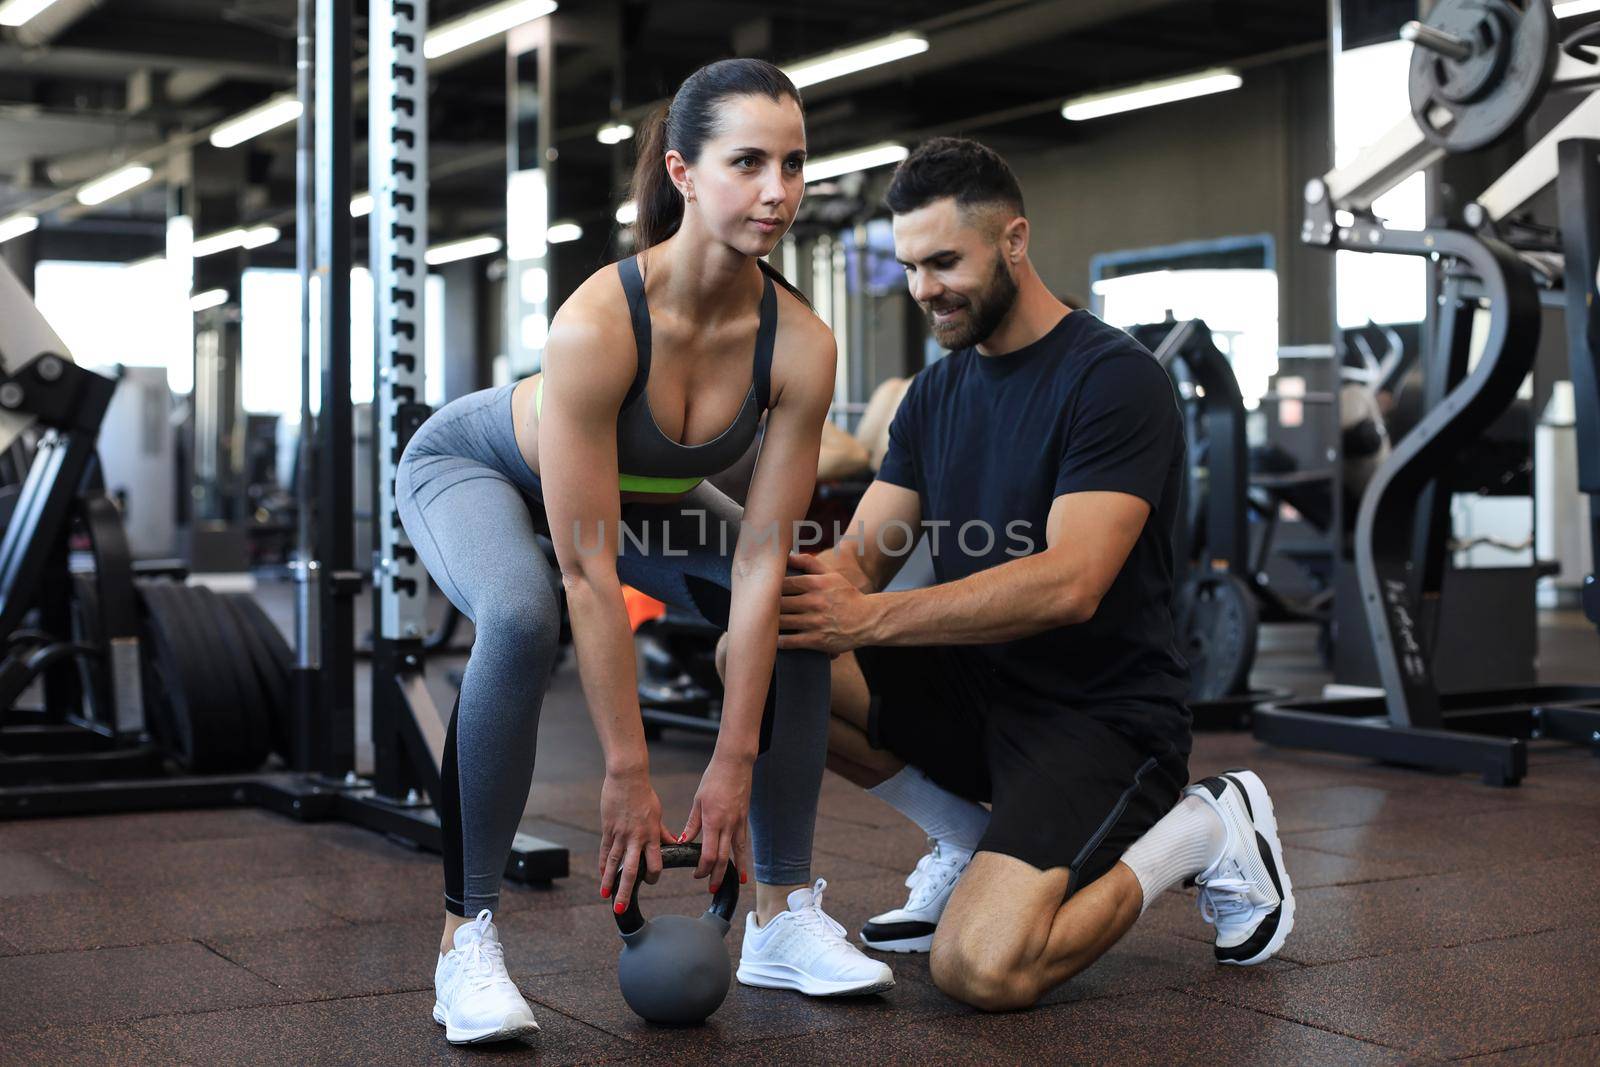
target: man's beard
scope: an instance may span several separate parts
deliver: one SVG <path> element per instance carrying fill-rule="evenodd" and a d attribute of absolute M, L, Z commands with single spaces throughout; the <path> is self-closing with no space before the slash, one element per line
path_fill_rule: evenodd
<path fill-rule="evenodd" d="M 936 340 L 947 350 L 953 351 L 981 344 L 996 331 L 1009 313 L 1018 295 L 1018 287 L 1006 269 L 1003 258 L 997 252 L 993 273 L 987 286 L 980 292 L 969 297 L 965 315 L 943 326 L 934 322 L 934 309 L 928 308 L 926 313 Z"/>

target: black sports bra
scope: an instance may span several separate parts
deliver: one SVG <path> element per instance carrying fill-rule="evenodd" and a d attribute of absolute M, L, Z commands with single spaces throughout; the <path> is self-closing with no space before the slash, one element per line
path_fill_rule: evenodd
<path fill-rule="evenodd" d="M 619 489 L 631 492 L 678 494 L 691 490 L 707 477 L 729 468 L 743 456 L 756 437 L 762 415 L 770 406 L 770 370 L 777 323 L 777 302 L 773 280 L 763 272 L 764 283 L 750 389 L 732 424 L 710 441 L 688 447 L 664 435 L 649 408 L 647 387 L 651 358 L 651 326 L 642 276 L 635 256 L 618 262 L 618 271 L 628 301 L 638 356 L 636 374 L 618 414 L 618 447 Z M 536 407 L 542 412 L 542 377 L 536 398 Z"/>

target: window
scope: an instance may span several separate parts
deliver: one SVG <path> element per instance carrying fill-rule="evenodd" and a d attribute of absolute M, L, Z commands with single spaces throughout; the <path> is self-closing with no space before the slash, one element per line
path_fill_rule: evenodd
<path fill-rule="evenodd" d="M 187 393 L 192 378 L 193 322 L 186 289 L 172 276 L 164 260 L 152 260 L 133 265 L 118 263 L 44 260 L 35 266 L 35 304 L 64 343 L 74 361 L 85 368 L 107 368 L 114 365 L 165 367 L 172 389 Z"/>
<path fill-rule="evenodd" d="M 242 394 L 245 411 L 284 414 L 297 421 L 300 404 L 300 288 L 297 273 L 289 270 L 253 269 L 245 271 L 241 287 Z M 363 267 L 351 271 L 351 398 L 354 403 L 370 403 L 374 389 L 373 288 L 370 273 Z M 425 402 L 436 406 L 443 401 L 444 279 L 431 274 L 425 282 L 425 331 L 424 344 Z M 311 347 L 314 366 L 320 366 L 319 287 L 315 277 L 312 281 L 312 324 Z M 312 380 L 312 407 L 320 407 L 320 371 Z"/>
<path fill-rule="evenodd" d="M 1334 134 L 1336 167 L 1347 165 L 1402 120 L 1411 121 L 1408 84 L 1411 45 L 1401 40 L 1339 52 L 1334 57 Z M 1339 328 L 1359 327 L 1369 322 L 1394 323 L 1421 321 L 1426 315 L 1426 262 L 1422 257 L 1342 251 L 1336 253 L 1336 315 Z M 1425 224 L 1425 177 L 1421 170 L 1374 202 L 1373 213 L 1396 228 L 1421 229 Z"/>
<path fill-rule="evenodd" d="M 1268 388 L 1269 377 L 1278 369 L 1278 279 L 1275 271 L 1267 269 L 1184 269 L 1150 271 L 1102 279 L 1093 283 L 1093 292 L 1104 321 L 1120 328 L 1164 321 L 1169 313 L 1177 320 L 1201 318 L 1212 331 L 1213 342 L 1228 358 L 1238 380 L 1246 409 L 1254 409 Z"/>

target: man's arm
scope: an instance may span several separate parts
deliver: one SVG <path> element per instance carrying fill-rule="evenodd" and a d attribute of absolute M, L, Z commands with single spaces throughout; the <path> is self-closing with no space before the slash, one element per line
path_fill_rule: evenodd
<path fill-rule="evenodd" d="M 851 576 L 853 554 L 837 550 L 818 558 L 791 556 L 793 565 L 810 573 L 785 579 L 778 648 L 812 648 L 833 654 L 868 645 L 910 645 L 985 644 L 1013 640 L 1092 618 L 1100 602 L 1119 573 L 1151 512 L 1142 498 L 1120 492 L 1088 491 L 1057 496 L 1047 519 L 1047 549 L 951 582 L 909 591 L 875 592 Z"/>
<path fill-rule="evenodd" d="M 886 587 L 899 571 L 918 539 L 921 508 L 919 496 L 915 490 L 876 479 L 864 493 L 843 535 L 834 546 L 817 555 L 827 568 L 842 574 L 864 593 L 874 593 Z"/>
<path fill-rule="evenodd" d="M 1079 492 L 1055 498 L 1047 520 L 1047 549 L 954 581 L 922 589 L 872 594 L 872 622 L 863 645 L 924 645 L 998 643 L 1089 620 L 1121 570 L 1152 510 L 1144 500 L 1129 494 L 1113 492 Z"/>

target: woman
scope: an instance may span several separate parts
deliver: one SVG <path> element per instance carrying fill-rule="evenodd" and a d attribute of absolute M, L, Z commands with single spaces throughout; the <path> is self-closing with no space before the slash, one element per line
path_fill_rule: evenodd
<path fill-rule="evenodd" d="M 396 480 L 403 523 L 423 562 L 449 598 L 476 623 L 477 636 L 448 734 L 439 808 L 443 825 L 447 912 L 436 975 L 436 1017 L 452 1042 L 501 1040 L 538 1029 L 508 973 L 492 919 L 507 854 L 529 792 L 538 716 L 558 637 L 556 582 L 534 538 L 546 530 L 555 545 L 585 697 L 605 753 L 599 891 L 622 913 L 638 880 L 657 878 L 661 843 L 702 839 L 701 876 L 714 892 L 731 860 L 744 881 L 753 855 L 758 892 L 737 971 L 742 982 L 824 995 L 878 991 L 894 984 L 889 968 L 860 954 L 821 908 L 822 881 L 811 884 L 810 847 L 826 744 L 830 665 L 819 653 L 775 652 L 778 606 L 792 530 L 808 505 L 834 374 L 834 338 L 797 293 L 761 262 L 791 224 L 803 193 L 804 119 L 798 93 L 779 69 L 758 60 L 717 62 L 694 73 L 643 134 L 634 181 L 639 255 L 596 272 L 563 305 L 550 327 L 542 375 L 456 400 L 431 418 L 409 443 Z M 622 583 L 699 613 L 730 632 L 723 715 L 716 745 L 681 834 L 668 829 L 650 781 Z M 765 410 L 766 435 L 743 511 L 702 480 L 741 457 Z"/>

